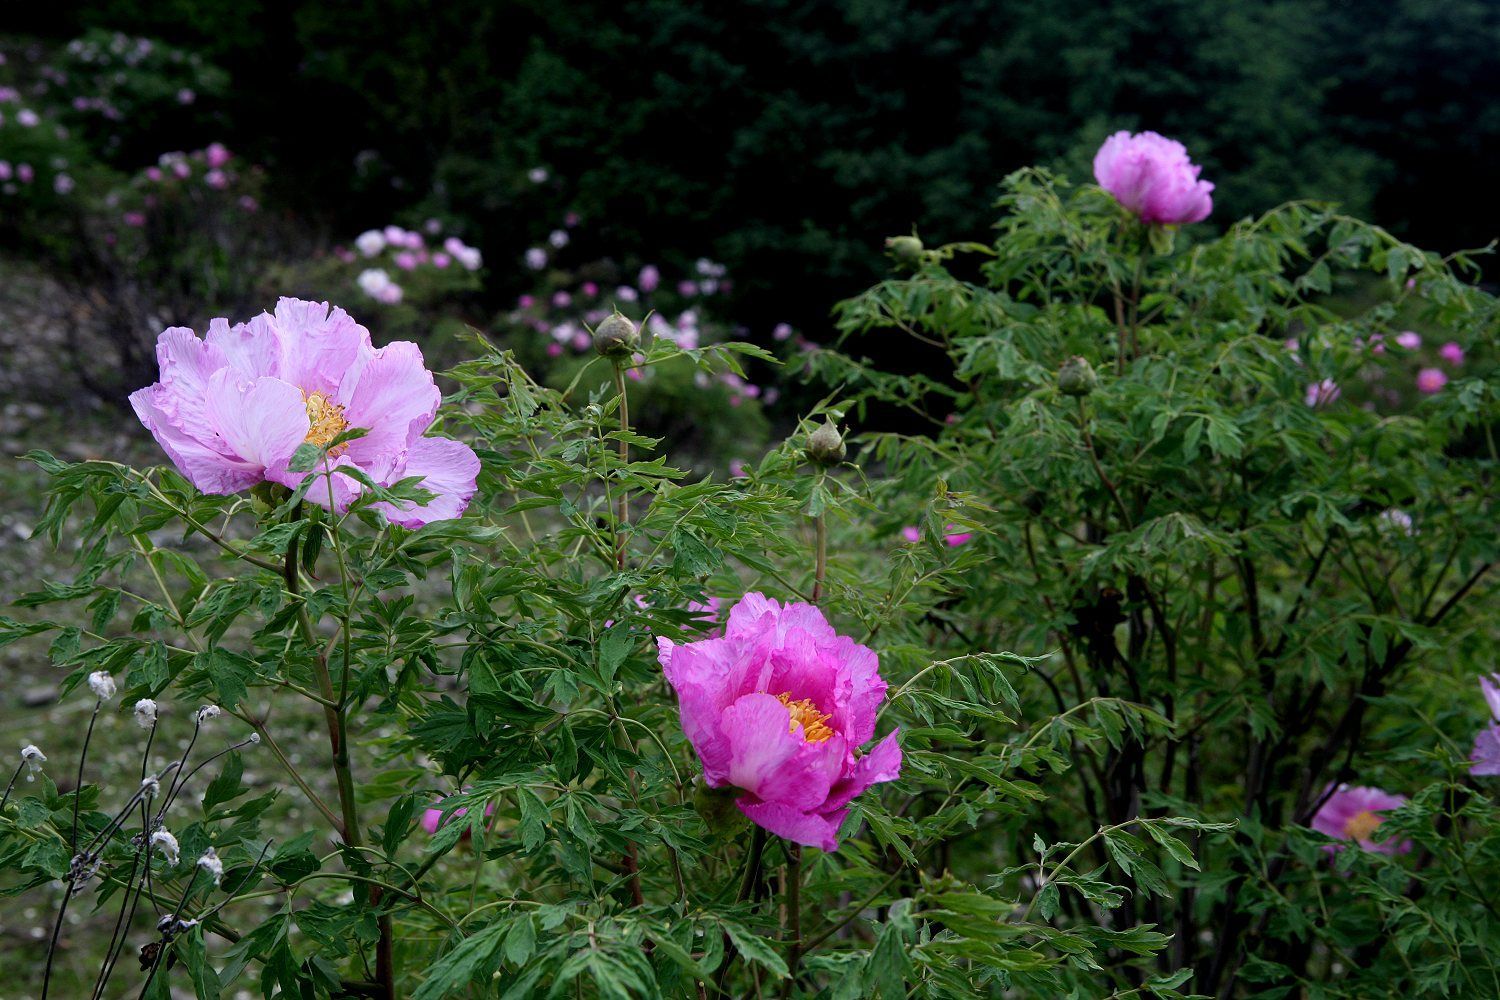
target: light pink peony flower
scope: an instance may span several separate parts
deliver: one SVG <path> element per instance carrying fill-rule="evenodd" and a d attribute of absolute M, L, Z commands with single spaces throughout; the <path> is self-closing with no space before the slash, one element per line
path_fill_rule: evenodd
<path fill-rule="evenodd" d="M 649 294 L 656 290 L 660 282 L 660 273 L 656 265 L 646 265 L 639 273 L 636 284 L 641 291 Z"/>
<path fill-rule="evenodd" d="M 1461 345 L 1453 341 L 1444 343 L 1439 350 L 1440 356 L 1449 364 L 1455 367 L 1460 367 L 1464 363 L 1465 353 Z"/>
<path fill-rule="evenodd" d="M 1489 708 L 1493 721 L 1476 735 L 1470 757 L 1472 775 L 1493 776 L 1500 775 L 1500 673 L 1479 677 L 1480 688 Z"/>
<path fill-rule="evenodd" d="M 1407 330 L 1397 334 L 1394 339 L 1397 344 L 1404 349 L 1409 350 L 1416 350 L 1420 348 L 1422 344 L 1422 340 L 1419 334 L 1414 331 Z"/>
<path fill-rule="evenodd" d="M 872 784 L 898 778 L 902 759 L 896 729 L 863 756 L 856 751 L 874 736 L 877 712 L 887 690 L 874 652 L 836 633 L 816 607 L 799 603 L 785 605 L 750 592 L 733 607 L 723 636 L 680 645 L 658 637 L 659 659 L 679 698 L 682 728 L 702 761 L 705 781 L 712 787 L 734 786 L 744 792 L 736 804 L 747 817 L 770 832 L 800 844 L 833 851 L 850 802 Z"/>
<path fill-rule="evenodd" d="M 1448 376 L 1441 369 L 1428 367 L 1420 369 L 1416 378 L 1416 385 L 1419 391 L 1425 394 L 1434 394 L 1440 392 L 1448 382 Z"/>
<path fill-rule="evenodd" d="M 1179 225 L 1202 221 L 1211 213 L 1213 184 L 1199 179 L 1201 168 L 1192 164 L 1182 143 L 1149 131 L 1133 135 L 1124 130 L 1110 136 L 1096 153 L 1093 165 L 1095 178 L 1121 205 L 1148 223 Z"/>
<path fill-rule="evenodd" d="M 411 501 L 374 503 L 390 522 L 409 528 L 460 516 L 475 492 L 479 461 L 469 446 L 448 438 L 423 436 L 433 421 L 441 396 L 416 344 L 400 341 L 375 350 L 367 330 L 341 309 L 283 297 L 274 311 L 231 327 L 226 319 L 213 319 L 202 341 L 189 328 L 169 328 L 157 340 L 162 380 L 129 396 L 136 413 L 189 482 L 205 493 L 232 494 L 266 480 L 296 488 L 308 475 L 320 475 L 306 499 L 328 506 L 330 482 L 319 473 L 296 473 L 289 468 L 294 452 L 305 442 L 325 447 L 347 428 L 367 428 L 367 435 L 335 446 L 329 454 L 334 507 L 343 512 L 364 488 L 339 469 L 355 468 L 383 486 L 414 475 L 434 497 L 423 506 Z"/>
<path fill-rule="evenodd" d="M 231 155 L 227 149 L 222 143 L 215 142 L 208 145 L 205 150 L 206 164 L 212 169 L 219 169 L 226 165 L 231 159 Z"/>
<path fill-rule="evenodd" d="M 1405 853 L 1411 849 L 1410 841 L 1395 842 L 1388 840 L 1379 843 L 1373 838 L 1384 819 L 1380 814 L 1401 807 L 1407 800 L 1404 796 L 1390 794 L 1378 788 L 1340 785 L 1327 798 L 1309 823 L 1313 829 L 1335 839 L 1356 841 L 1363 850 L 1386 854 Z M 1330 845 L 1329 851 L 1337 851 L 1338 847 Z"/>

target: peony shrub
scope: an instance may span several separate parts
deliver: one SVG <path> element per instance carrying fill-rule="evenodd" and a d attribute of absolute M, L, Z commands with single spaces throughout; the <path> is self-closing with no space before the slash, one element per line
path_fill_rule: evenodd
<path fill-rule="evenodd" d="M 472 356 L 436 378 L 416 345 L 371 337 L 357 290 L 338 305 L 284 299 L 248 321 L 166 330 L 134 411 L 164 450 L 159 468 L 31 454 L 53 483 L 35 535 L 77 552 L 77 573 L 22 596 L 0 639 L 44 649 L 88 725 L 77 753 L 17 735 L 14 770 L 0 806 L 0 852 L 9 890 L 54 915 L 44 964 L 21 971 L 29 994 L 63 997 L 62 968 L 88 968 L 78 995 L 199 996 L 1007 997 L 1483 995 L 1498 937 L 1490 888 L 1500 870 L 1500 822 L 1489 781 L 1494 652 L 1495 299 L 1463 278 L 1466 258 L 1444 261 L 1323 206 L 1289 205 L 1210 237 L 1193 231 L 1197 175 L 1168 149 L 1185 213 L 1152 219 L 1115 186 L 1072 188 L 1039 171 L 1009 177 L 995 243 L 928 248 L 914 235 L 891 241 L 900 273 L 838 308 L 839 342 L 800 355 L 827 394 L 779 443 L 726 474 L 687 475 L 640 421 L 651 372 L 680 368 L 721 386 L 774 356 L 750 344 L 644 335 L 622 311 L 577 320 L 590 339 L 566 382 L 534 379 L 508 344 L 475 337 Z M 1367 349 L 1408 329 L 1463 351 L 1444 385 L 1398 407 L 1341 393 L 1371 369 L 1409 380 L 1404 357 Z M 877 369 L 861 352 L 872 338 L 910 337 L 910 371 Z M 1354 273 L 1373 274 L 1382 292 L 1351 315 L 1330 298 Z M 97 935 L 63 935 L 69 913 L 94 912 Z M 101 745 L 140 754 L 123 772 Z"/>

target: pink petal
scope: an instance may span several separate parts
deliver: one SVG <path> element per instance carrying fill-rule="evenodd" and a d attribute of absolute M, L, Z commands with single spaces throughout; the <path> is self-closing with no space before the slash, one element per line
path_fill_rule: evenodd
<path fill-rule="evenodd" d="M 805 744 L 801 737 L 792 732 L 789 709 L 771 694 L 754 693 L 741 696 L 722 713 L 721 730 L 729 744 L 730 756 L 728 779 L 730 783 L 762 799 L 783 801 L 785 793 L 784 781 L 793 774 L 800 778 L 810 776 L 806 767 L 795 762 Z M 826 784 L 821 795 L 806 797 L 813 799 L 812 806 L 821 805 L 827 794 Z"/>
<path fill-rule="evenodd" d="M 872 785 L 896 780 L 899 776 L 903 757 L 899 744 L 899 730 L 893 730 L 867 754 L 857 760 L 849 775 L 833 788 L 823 808 L 832 809 L 844 806 Z"/>
<path fill-rule="evenodd" d="M 303 443 L 309 430 L 309 423 L 301 390 L 276 378 L 262 377 L 249 382 L 239 380 L 227 369 L 222 369 L 210 379 L 207 403 L 209 421 L 235 456 L 265 472 L 277 473 L 286 468 L 294 451 Z"/>
<path fill-rule="evenodd" d="M 281 376 L 281 341 L 268 317 L 263 314 L 250 322 L 230 326 L 227 320 L 220 318 L 211 320 L 206 338 L 208 345 L 216 351 L 226 365 L 242 378 L 249 379 L 265 376 Z"/>
<path fill-rule="evenodd" d="M 395 342 L 376 351 L 352 380 L 346 379 L 339 387 L 337 399 L 345 408 L 344 417 L 349 426 L 368 429 L 366 435 L 349 443 L 348 455 L 352 461 L 378 481 L 388 482 L 408 449 L 430 426 L 442 396 L 424 365 L 420 349 L 410 342 Z"/>
<path fill-rule="evenodd" d="M 1481 776 L 1491 776 L 1500 775 L 1500 722 L 1487 727 L 1476 734 L 1470 758 L 1472 764 L 1470 773 Z"/>
<path fill-rule="evenodd" d="M 129 398 L 135 412 L 178 469 L 198 490 L 210 494 L 231 494 L 252 486 L 264 478 L 261 469 L 236 457 L 225 455 L 221 449 L 187 432 L 160 403 L 167 390 L 159 384 L 132 393 Z M 212 441 L 212 436 L 207 430 L 205 416 L 203 434 Z"/>
<path fill-rule="evenodd" d="M 770 802 L 758 802 L 747 797 L 737 800 L 736 804 L 743 814 L 768 831 L 787 840 L 831 853 L 838 848 L 837 833 L 847 813 L 847 809 L 839 809 L 826 814 L 803 812 L 785 804 Z"/>
<path fill-rule="evenodd" d="M 475 492 L 480 463 L 472 449 L 464 443 L 444 437 L 419 437 L 411 444 L 404 467 L 394 479 L 400 479 L 416 476 L 422 477 L 420 487 L 436 495 L 424 505 L 418 506 L 412 502 L 405 502 L 399 507 L 396 503 L 380 502 L 371 506 L 383 513 L 391 523 L 414 529 L 438 520 L 455 519 L 462 515 Z"/>
<path fill-rule="evenodd" d="M 273 318 L 280 345 L 281 357 L 279 377 L 309 393 L 317 391 L 332 395 L 360 359 L 371 354 L 370 334 L 343 310 L 323 302 L 311 302 L 283 297 L 278 301 Z"/>

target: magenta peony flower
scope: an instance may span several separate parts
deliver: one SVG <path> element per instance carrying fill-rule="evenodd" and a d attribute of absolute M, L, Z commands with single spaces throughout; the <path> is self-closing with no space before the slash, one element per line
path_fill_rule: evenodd
<path fill-rule="evenodd" d="M 215 142 L 208 145 L 205 150 L 206 162 L 211 169 L 219 169 L 226 165 L 231 159 L 231 155 L 227 149 L 222 143 Z"/>
<path fill-rule="evenodd" d="M 1476 735 L 1470 757 L 1472 775 L 1493 776 L 1500 775 L 1500 673 L 1479 677 L 1480 688 L 1490 710 L 1493 721 Z"/>
<path fill-rule="evenodd" d="M 1183 144 L 1149 131 L 1133 135 L 1124 130 L 1110 136 L 1096 153 L 1093 166 L 1095 178 L 1121 205 L 1147 223 L 1178 225 L 1199 222 L 1211 213 L 1213 184 L 1199 179 L 1200 168 L 1191 162 Z"/>
<path fill-rule="evenodd" d="M 1448 376 L 1441 369 L 1428 367 L 1420 369 L 1416 378 L 1416 385 L 1419 391 L 1425 394 L 1434 394 L 1440 392 L 1448 382 Z"/>
<path fill-rule="evenodd" d="M 162 380 L 129 396 L 136 413 L 189 482 L 205 493 L 232 494 L 266 480 L 296 488 L 309 474 L 290 471 L 293 453 L 304 443 L 326 446 L 348 428 L 365 428 L 367 435 L 335 446 L 329 453 L 334 506 L 341 512 L 361 493 L 362 485 L 337 470 L 354 467 L 383 486 L 415 475 L 434 497 L 425 504 L 382 502 L 374 504 L 392 523 L 411 528 L 461 515 L 475 491 L 479 462 L 469 446 L 448 438 L 423 436 L 433 419 L 441 397 L 415 343 L 397 342 L 375 350 L 367 330 L 341 309 L 283 297 L 274 312 L 231 327 L 226 319 L 213 319 L 202 341 L 188 328 L 167 328 L 157 342 Z M 307 499 L 327 507 L 330 481 L 322 479 L 308 490 Z"/>
<path fill-rule="evenodd" d="M 886 690 L 875 652 L 836 633 L 816 607 L 803 603 L 782 604 L 750 592 L 731 609 L 724 636 L 679 645 L 658 637 L 659 660 L 679 699 L 683 730 L 702 761 L 705 781 L 712 787 L 734 786 L 744 792 L 736 804 L 747 817 L 770 832 L 800 844 L 833 851 L 850 802 L 872 784 L 898 778 L 902 757 L 895 729 L 862 757 L 856 751 L 874 736 L 877 712 Z"/>
<path fill-rule="evenodd" d="M 1384 818 L 1381 813 L 1398 808 L 1407 802 L 1405 797 L 1387 793 L 1377 788 L 1341 785 L 1330 794 L 1314 816 L 1310 824 L 1313 829 L 1335 839 L 1356 841 L 1362 849 L 1385 854 L 1406 853 L 1412 848 L 1410 841 L 1394 842 L 1388 840 L 1376 843 L 1374 837 Z M 1341 848 L 1330 845 L 1329 850 L 1335 851 Z"/>
<path fill-rule="evenodd" d="M 1449 364 L 1455 367 L 1460 367 L 1465 361 L 1465 352 L 1461 345 L 1451 340 L 1442 345 L 1439 350 L 1440 356 Z"/>

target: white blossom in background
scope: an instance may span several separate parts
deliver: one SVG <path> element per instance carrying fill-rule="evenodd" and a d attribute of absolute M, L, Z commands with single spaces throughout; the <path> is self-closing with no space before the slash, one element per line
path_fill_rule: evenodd
<path fill-rule="evenodd" d="M 527 172 L 528 179 L 535 184 L 543 184 L 549 179 L 549 173 L 544 167 L 534 167 Z"/>
<path fill-rule="evenodd" d="M 548 259 L 546 251 L 539 247 L 528 248 L 525 254 L 525 262 L 528 268 L 532 270 L 540 270 L 546 266 Z"/>
<path fill-rule="evenodd" d="M 111 675 L 105 671 L 95 671 L 88 676 L 88 685 L 99 700 L 103 701 L 112 698 L 116 692 L 116 685 Z"/>
<path fill-rule="evenodd" d="M 392 284 L 391 278 L 385 270 L 378 268 L 370 268 L 360 273 L 356 281 L 361 290 L 373 298 L 379 296 L 383 290 Z"/>
<path fill-rule="evenodd" d="M 150 729 L 156 724 L 158 715 L 158 704 L 152 699 L 147 698 L 138 700 L 135 705 L 133 711 L 135 721 L 141 728 Z"/>
<path fill-rule="evenodd" d="M 43 764 L 47 759 L 44 753 L 34 744 L 28 744 L 21 749 L 20 756 L 27 769 L 27 782 L 35 781 L 35 775 L 41 773 Z"/>
<path fill-rule="evenodd" d="M 553 231 L 549 234 L 548 241 L 550 245 L 556 249 L 561 249 L 567 246 L 570 241 L 570 236 L 565 230 L 559 229 Z"/>
<path fill-rule="evenodd" d="M 379 231 L 371 229 L 361 233 L 354 241 L 356 249 L 365 257 L 373 257 L 385 249 L 386 240 L 383 234 Z"/>
<path fill-rule="evenodd" d="M 160 850 L 170 865 L 175 865 L 179 862 L 180 852 L 179 843 L 173 834 L 164 829 L 160 829 L 150 835 L 150 848 Z"/>

